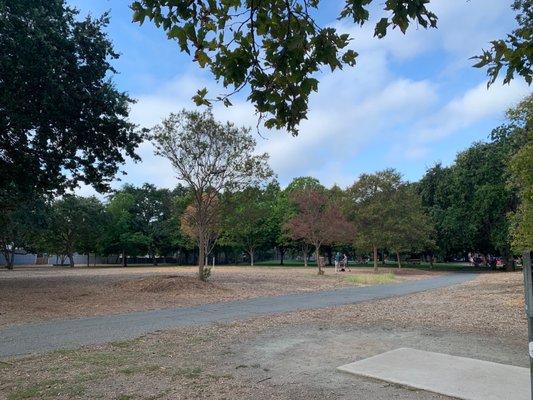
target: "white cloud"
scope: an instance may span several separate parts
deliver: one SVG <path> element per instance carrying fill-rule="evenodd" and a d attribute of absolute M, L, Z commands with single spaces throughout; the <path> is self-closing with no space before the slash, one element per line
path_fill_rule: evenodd
<path fill-rule="evenodd" d="M 429 7 L 439 15 L 439 28 L 434 30 L 412 27 L 405 36 L 395 29 L 383 41 L 373 37 L 374 23 L 365 24 L 362 28 L 350 26 L 344 21 L 334 25 L 352 34 L 354 40 L 351 46 L 360 53 L 357 66 L 333 73 L 325 70 L 319 74 L 319 92 L 311 97 L 308 119 L 301 124 L 299 137 L 292 137 L 286 132 L 261 129 L 263 137 L 256 134 L 259 152 L 268 152 L 271 157 L 271 165 L 284 185 L 295 176 L 314 175 L 327 185 L 337 183 L 343 186 L 350 184 L 359 173 L 374 168 L 384 168 L 390 165 L 402 168 L 423 162 L 429 163 L 436 147 L 443 147 L 446 139 L 465 129 L 496 115 L 503 115 L 504 110 L 527 93 L 527 86 L 518 81 L 509 86 L 494 85 L 487 92 L 482 70 L 476 83 L 461 79 L 462 68 L 472 68 L 468 57 L 477 52 L 489 41 L 508 31 L 513 19 L 507 3 L 500 0 L 479 0 L 463 1 L 433 0 Z M 155 125 L 171 112 L 194 107 L 191 99 L 197 89 L 206 86 L 213 95 L 224 92 L 209 75 L 194 66 L 169 81 L 160 83 L 147 93 L 131 93 L 139 101 L 133 106 L 131 115 L 134 122 L 146 127 Z M 125 167 L 129 174 L 123 180 L 137 184 L 147 181 L 160 186 L 170 187 L 177 183 L 169 162 L 153 155 L 153 146 L 145 142 L 138 151 L 144 161 L 138 165 L 128 161 Z M 215 116 L 222 120 L 230 120 L 239 125 L 256 127 L 257 119 L 253 106 L 247 102 L 244 95 L 238 95 L 230 109 L 217 104 L 214 109 Z M 428 78 L 414 78 L 431 74 L 424 72 L 424 57 L 429 54 L 438 58 L 438 69 Z M 369 152 L 375 161 L 371 166 L 364 163 Z M 398 69 L 406 64 L 408 68 Z"/>

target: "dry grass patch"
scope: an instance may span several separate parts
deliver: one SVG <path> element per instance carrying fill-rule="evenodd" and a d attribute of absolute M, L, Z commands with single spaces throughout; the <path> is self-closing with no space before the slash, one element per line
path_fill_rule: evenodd
<path fill-rule="evenodd" d="M 329 290 L 360 284 L 357 277 L 350 281 L 344 278 L 373 273 L 371 268 L 358 268 L 346 273 L 334 274 L 332 268 L 326 269 L 326 276 L 318 276 L 315 268 L 245 267 L 216 267 L 209 282 L 201 282 L 196 278 L 197 272 L 196 267 L 181 267 L 103 268 L 89 269 L 85 268 L 65 269 L 42 268 L 34 271 L 28 268 L 0 274 L 0 328 L 14 324 L 56 319 L 71 318 L 156 309 L 194 306 L 203 304 L 251 298 L 281 295 L 285 294 Z M 420 279 L 432 276 L 432 272 L 406 269 L 398 270 L 382 270 L 392 272 L 401 280 Z"/>

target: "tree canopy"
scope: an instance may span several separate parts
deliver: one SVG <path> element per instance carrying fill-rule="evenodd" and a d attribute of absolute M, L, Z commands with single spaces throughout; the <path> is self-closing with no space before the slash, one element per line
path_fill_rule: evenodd
<path fill-rule="evenodd" d="M 271 176 L 272 172 L 267 162 L 268 154 L 254 154 L 256 143 L 250 134 L 250 129 L 236 127 L 231 123 L 220 123 L 215 120 L 210 110 L 201 113 L 196 111 L 189 112 L 183 111 L 177 114 L 172 114 L 152 130 L 157 154 L 167 158 L 171 163 L 179 179 L 186 182 L 190 189 L 193 200 L 193 208 L 190 209 L 188 221 L 192 222 L 192 226 L 200 248 L 198 261 L 200 279 L 205 279 L 204 270 L 206 245 L 213 230 L 211 228 L 216 222 L 219 196 L 222 191 L 230 192 L 258 185 Z"/>
<path fill-rule="evenodd" d="M 66 5 L 64 0 L 0 0 L 0 131 L 0 194 L 4 203 L 14 194 L 34 191 L 41 193 L 62 193 L 65 189 L 74 187 L 80 182 L 105 190 L 126 156 L 136 159 L 135 149 L 142 139 L 142 135 L 127 118 L 131 99 L 127 94 L 116 89 L 111 78 L 115 71 L 111 63 L 118 55 L 104 30 L 109 22 L 108 16 L 79 18 L 78 11 Z"/>
<path fill-rule="evenodd" d="M 310 93 L 318 90 L 318 81 L 315 76 L 324 66 L 332 70 L 355 65 L 357 56 L 355 50 L 347 49 L 351 37 L 332 26 L 322 27 L 317 24 L 316 15 L 320 10 L 320 0 L 301 0 L 291 1 L 279 0 L 259 1 L 249 0 L 176 2 L 171 0 L 141 0 L 132 2 L 133 20 L 142 24 L 147 19 L 166 32 L 169 39 L 177 41 L 181 51 L 191 55 L 201 68 L 209 68 L 214 77 L 227 88 L 232 88 L 229 93 L 210 100 L 206 89 L 200 89 L 194 99 L 197 104 L 210 104 L 213 99 L 231 106 L 230 95 L 249 85 L 248 100 L 252 102 L 267 127 L 286 128 L 293 134 L 297 134 L 299 122 L 307 117 L 308 103 Z M 402 1 L 386 1 L 381 5 L 384 15 L 375 26 L 375 37 L 384 37 L 389 29 L 399 28 L 404 33 L 412 21 L 423 27 L 436 27 L 437 17 L 426 7 L 428 0 L 406 0 Z M 372 0 L 347 0 L 338 17 L 362 26 L 369 20 Z"/>

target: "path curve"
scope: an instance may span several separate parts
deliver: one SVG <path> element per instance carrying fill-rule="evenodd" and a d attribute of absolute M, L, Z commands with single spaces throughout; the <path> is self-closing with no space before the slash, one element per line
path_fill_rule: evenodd
<path fill-rule="evenodd" d="M 415 293 L 462 283 L 474 278 L 476 274 L 464 273 L 455 273 L 432 278 L 393 284 L 362 287 L 343 288 L 331 291 L 312 292 L 270 297 L 266 297 L 203 305 L 187 308 L 164 309 L 103 316 L 51 321 L 42 323 L 19 325 L 0 330 L 0 357 L 22 356 L 34 353 L 42 353 L 59 349 L 70 349 L 82 346 L 137 338 L 151 332 L 185 326 L 240 320 L 258 316 L 303 310 L 318 309 L 352 304 L 371 300 L 375 300 Z"/>

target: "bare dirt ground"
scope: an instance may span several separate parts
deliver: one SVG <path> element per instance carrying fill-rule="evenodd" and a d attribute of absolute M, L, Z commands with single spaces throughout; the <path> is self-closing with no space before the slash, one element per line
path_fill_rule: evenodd
<path fill-rule="evenodd" d="M 422 391 L 412 390 L 369 379 L 339 373 L 335 370 L 337 366 L 399 347 L 408 347 L 482 359 L 527 367 L 527 329 L 523 310 L 521 273 L 482 274 L 471 282 L 458 286 L 401 297 L 324 310 L 290 313 L 228 324 L 221 324 L 154 333 L 136 340 L 5 361 L 0 367 L 0 398 L 12 400 L 33 398 L 44 399 L 252 399 L 256 400 L 269 399 L 447 399 L 441 396 Z"/>
<path fill-rule="evenodd" d="M 311 291 L 330 290 L 341 287 L 354 286 L 347 278 L 352 275 L 367 274 L 372 270 L 359 268 L 350 272 L 335 274 L 330 268 L 325 276 L 317 276 L 315 268 L 243 267 L 216 267 L 209 283 L 197 281 L 195 267 L 176 267 L 86 268 L 26 267 L 12 271 L 0 270 L 0 328 L 15 324 L 48 320 L 100 315 L 164 308 L 181 307 L 247 298 Z M 384 268 L 380 272 L 393 271 L 397 282 L 428 277 L 436 273 L 425 271 L 405 269 L 399 270 Z"/>

